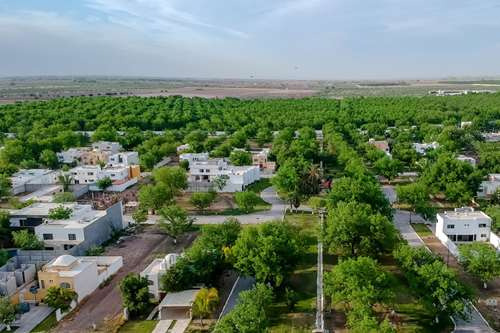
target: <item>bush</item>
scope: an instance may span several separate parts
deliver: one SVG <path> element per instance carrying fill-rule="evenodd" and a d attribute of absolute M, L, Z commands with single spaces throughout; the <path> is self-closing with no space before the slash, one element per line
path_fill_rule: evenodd
<path fill-rule="evenodd" d="M 260 201 L 260 197 L 255 193 L 250 191 L 245 191 L 243 192 L 237 192 L 235 195 L 235 200 L 238 205 L 241 209 L 247 213 L 251 212 L 254 208 Z"/>
<path fill-rule="evenodd" d="M 29 232 L 28 230 L 24 229 L 25 230 L 16 231 L 12 232 L 12 234 L 15 246 L 24 250 L 36 250 L 43 249 L 43 242 L 37 239 L 36 235 L 35 235 Z"/>
<path fill-rule="evenodd" d="M 98 246 L 96 245 L 91 247 L 86 251 L 85 255 L 88 256 L 100 256 L 104 253 L 104 249 L 102 246 Z"/>
<path fill-rule="evenodd" d="M 57 220 L 62 220 L 69 219 L 71 216 L 72 212 L 73 212 L 71 208 L 68 208 L 61 205 L 55 208 L 49 210 L 48 218 L 50 219 Z"/>

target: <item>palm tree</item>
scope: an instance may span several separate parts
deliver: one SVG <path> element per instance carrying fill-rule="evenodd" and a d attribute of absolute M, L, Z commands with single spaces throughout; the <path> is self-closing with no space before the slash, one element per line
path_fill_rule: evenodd
<path fill-rule="evenodd" d="M 65 192 L 68 192 L 69 188 L 73 181 L 73 177 L 69 174 L 64 173 L 60 175 L 59 175 L 58 179 L 61 184 L 62 184 L 64 193 Z"/>
<path fill-rule="evenodd" d="M 203 326 L 203 318 L 205 318 L 212 314 L 220 301 L 217 289 L 213 288 L 208 289 L 203 287 L 198 293 L 194 302 L 193 306 L 193 310 L 194 314 L 200 318 L 201 325 Z"/>

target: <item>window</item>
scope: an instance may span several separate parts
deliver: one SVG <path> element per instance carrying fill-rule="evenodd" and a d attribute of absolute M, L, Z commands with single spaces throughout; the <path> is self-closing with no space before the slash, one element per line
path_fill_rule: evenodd
<path fill-rule="evenodd" d="M 45 289 L 45 284 L 44 280 L 40 280 L 40 284 L 42 289 Z"/>
<path fill-rule="evenodd" d="M 482 224 L 479 224 L 479 228 L 486 228 L 487 226 L 488 225 L 484 223 L 480 223 Z"/>
<path fill-rule="evenodd" d="M 454 229 L 455 226 L 453 225 L 447 225 L 447 229 Z"/>
<path fill-rule="evenodd" d="M 71 287 L 71 285 L 69 283 L 65 282 L 61 282 L 60 285 L 61 289 L 62 288 L 70 289 Z"/>
<path fill-rule="evenodd" d="M 68 234 L 68 239 L 71 240 L 76 240 L 76 234 Z"/>
<path fill-rule="evenodd" d="M 52 240 L 53 238 L 53 234 L 43 234 L 43 239 L 46 240 Z"/>
<path fill-rule="evenodd" d="M 485 234 L 481 234 L 481 238 L 485 238 L 488 236 Z"/>
<path fill-rule="evenodd" d="M 467 228 L 469 227 L 469 224 L 464 224 L 464 227 Z"/>
<path fill-rule="evenodd" d="M 64 244 L 64 250 L 68 250 L 74 247 L 74 245 L 66 244 Z"/>

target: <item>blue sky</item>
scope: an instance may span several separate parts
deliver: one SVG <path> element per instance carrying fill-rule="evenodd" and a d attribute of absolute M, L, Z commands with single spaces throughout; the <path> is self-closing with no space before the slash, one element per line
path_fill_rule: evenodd
<path fill-rule="evenodd" d="M 233 78 L 338 79 L 436 78 L 455 76 L 500 76 L 500 1 L 496 0 L 217 0 L 0 0 L 0 76 L 26 75 L 119 75 L 178 77 Z"/>

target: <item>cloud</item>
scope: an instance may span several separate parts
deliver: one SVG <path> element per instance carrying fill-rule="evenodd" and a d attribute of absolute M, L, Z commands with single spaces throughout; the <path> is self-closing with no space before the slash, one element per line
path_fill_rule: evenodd
<path fill-rule="evenodd" d="M 241 38 L 247 38 L 248 34 L 238 30 L 210 23 L 201 18 L 196 16 L 189 12 L 178 9 L 175 7 L 172 1 L 148 0 L 86 0 L 87 7 L 106 15 L 109 21 L 126 26 L 132 29 L 142 29 L 160 33 L 188 33 L 205 34 L 208 32 Z"/>
<path fill-rule="evenodd" d="M 295 14 L 300 14 L 308 10 L 319 8 L 322 3 L 324 3 L 324 0 L 288 0 L 283 3 L 278 4 L 273 7 L 262 10 L 259 14 L 264 16 L 266 19 L 273 18 L 283 17 Z"/>

